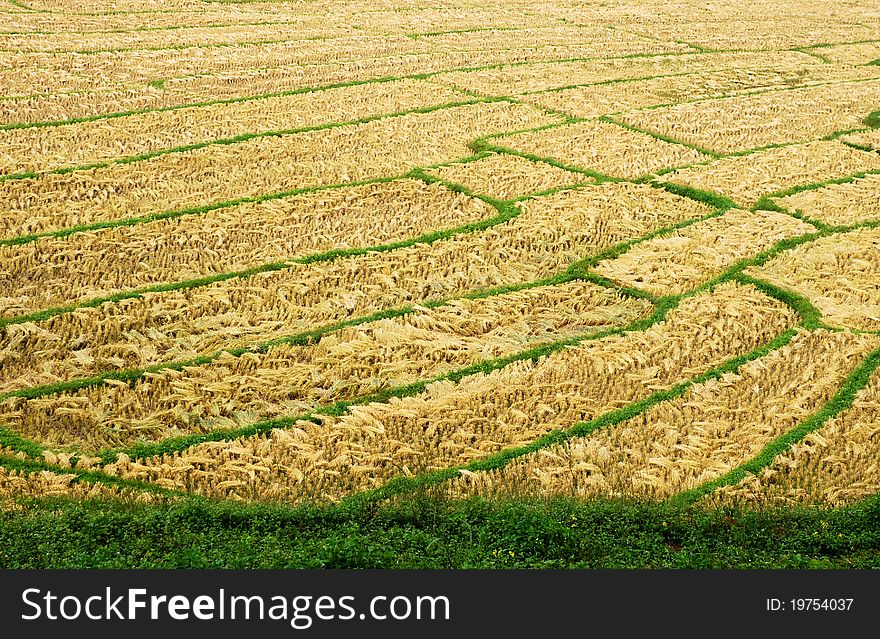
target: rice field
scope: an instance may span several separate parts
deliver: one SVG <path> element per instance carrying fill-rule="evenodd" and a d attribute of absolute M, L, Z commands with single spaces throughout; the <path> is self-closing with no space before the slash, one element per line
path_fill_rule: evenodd
<path fill-rule="evenodd" d="M 823 0 L 737 1 L 664 3 L 495 0 L 415 2 L 111 1 L 29 0 L 0 3 L 0 510 L 40 497 L 131 501 L 148 506 L 164 500 L 201 499 L 283 505 L 383 502 L 428 489 L 450 498 L 602 498 L 690 504 L 838 508 L 858 503 L 880 492 L 880 63 L 880 5 Z"/>

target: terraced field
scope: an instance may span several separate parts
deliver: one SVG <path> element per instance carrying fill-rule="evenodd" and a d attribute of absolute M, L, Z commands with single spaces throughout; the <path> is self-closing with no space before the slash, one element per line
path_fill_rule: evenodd
<path fill-rule="evenodd" d="M 879 493 L 880 481 L 880 4 L 801 0 L 768 4 L 738 0 L 666 3 L 497 0 L 408 2 L 143 0 L 30 0 L 0 3 L 0 504 L 43 495 L 152 502 L 202 497 L 280 505 L 382 502 L 428 489 L 449 497 L 634 498 L 679 504 L 847 507 Z"/>

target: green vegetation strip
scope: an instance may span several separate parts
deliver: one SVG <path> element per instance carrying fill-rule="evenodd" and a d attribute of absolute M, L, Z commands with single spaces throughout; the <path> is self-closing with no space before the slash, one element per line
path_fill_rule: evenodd
<path fill-rule="evenodd" d="M 225 503 L 187 497 L 149 506 L 122 499 L 81 499 L 63 498 L 17 499 L 17 509 L 0 510 L 0 567 L 7 568 L 475 568 L 880 568 L 880 498 L 874 497 L 847 508 L 829 510 L 797 509 L 736 510 L 674 507 L 664 503 L 600 500 L 584 502 L 570 499 L 450 500 L 421 495 L 379 505 L 323 507 Z"/>
<path fill-rule="evenodd" d="M 795 427 L 770 442 L 753 458 L 718 478 L 692 489 L 674 496 L 669 500 L 674 503 L 692 503 L 723 486 L 737 484 L 749 475 L 756 475 L 772 464 L 778 456 L 788 451 L 795 444 L 811 433 L 819 429 L 828 421 L 851 407 L 858 392 L 867 386 L 873 373 L 880 367 L 880 349 L 877 349 L 855 368 L 843 382 L 834 396 L 822 408 Z"/>

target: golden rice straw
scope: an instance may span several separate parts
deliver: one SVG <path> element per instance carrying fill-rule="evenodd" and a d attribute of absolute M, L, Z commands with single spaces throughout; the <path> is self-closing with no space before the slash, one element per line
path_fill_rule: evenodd
<path fill-rule="evenodd" d="M 741 68 L 710 72 L 702 72 L 679 76 L 654 78 L 646 80 L 574 88 L 531 95 L 524 98 L 524 102 L 567 113 L 576 117 L 587 118 L 657 105 L 665 105 L 700 99 L 715 98 L 729 95 L 824 82 L 876 77 L 880 74 L 880 70 L 875 67 L 854 67 L 838 65 L 808 64 L 786 70 L 771 67 Z"/>
<path fill-rule="evenodd" d="M 418 180 L 404 180 L 307 193 L 280 199 L 223 208 L 205 213 L 42 240 L 26 244 L 0 247 L 0 315 L 16 315 L 157 283 L 183 281 L 222 272 L 234 271 L 336 249 L 357 248 L 367 242 L 376 245 L 405 240 L 436 230 L 456 227 L 499 215 L 497 210 L 482 201 L 452 191 L 441 185 L 428 185 Z"/>
<path fill-rule="evenodd" d="M 710 19 L 697 19 L 692 10 L 680 20 L 671 20 L 665 17 L 647 22 L 643 19 L 630 26 L 634 32 L 657 38 L 666 39 L 671 37 L 713 49 L 753 49 L 775 50 L 809 46 L 832 42 L 842 42 L 877 38 L 877 29 L 865 21 L 864 17 L 857 14 L 831 17 L 828 12 L 832 10 L 830 3 L 816 15 L 804 15 L 803 4 L 793 4 L 788 7 L 775 5 L 771 8 L 758 8 L 756 17 L 756 5 L 731 4 L 724 11 L 725 15 L 719 16 L 713 9 Z M 780 16 L 767 15 L 772 11 L 780 11 Z"/>
<path fill-rule="evenodd" d="M 763 266 L 750 268 L 748 273 L 804 295 L 821 311 L 824 320 L 833 325 L 868 330 L 880 330 L 880 229 L 858 229 L 849 233 L 831 235 L 785 251 Z"/>
<path fill-rule="evenodd" d="M 519 28 L 540 26 L 542 22 L 548 25 L 557 24 L 552 17 L 542 17 L 520 11 L 515 5 L 509 8 L 493 2 L 492 6 L 484 7 L 471 5 L 463 6 L 452 3 L 447 6 L 436 6 L 435 2 L 429 0 L 416 10 L 408 11 L 361 11 L 353 8 L 347 18 L 370 31 L 385 33 L 429 33 L 458 31 L 485 28 Z M 400 8 L 401 4 L 397 2 L 391 2 L 391 8 Z M 339 10 L 348 10 L 347 3 L 338 7 Z M 412 3 L 407 2 L 407 8 L 413 9 Z"/>
<path fill-rule="evenodd" d="M 662 176 L 661 180 L 723 194 L 744 205 L 752 205 L 762 196 L 791 187 L 843 177 L 859 172 L 880 168 L 880 155 L 851 148 L 836 141 L 819 141 L 760 151 L 746 155 L 719 159 L 707 164 L 681 169 Z"/>
<path fill-rule="evenodd" d="M 10 124 L 65 120 L 69 118 L 86 117 L 121 111 L 129 111 L 148 108 L 158 108 L 172 105 L 174 95 L 154 87 L 135 87 L 108 90 L 77 92 L 68 94 L 38 95 L 25 98 L 0 99 L 0 124 Z"/>
<path fill-rule="evenodd" d="M 137 491 L 130 488 L 123 488 L 106 484 L 87 482 L 74 482 L 76 475 L 72 473 L 55 473 L 47 470 L 30 472 L 6 469 L 0 466 L 0 511 L 20 508 L 14 500 L 24 498 L 59 497 L 74 497 L 80 499 L 99 498 L 111 498 L 142 503 L 155 503 L 160 500 L 168 500 L 154 493 Z"/>
<path fill-rule="evenodd" d="M 706 497 L 705 501 L 711 504 L 746 504 L 750 505 L 843 507 L 880 492 L 880 388 L 880 372 L 875 372 L 868 387 L 859 392 L 851 408 L 834 418 L 777 457 L 772 464 L 756 475 L 749 475 L 739 484 L 723 487 Z"/>
<path fill-rule="evenodd" d="M 861 127 L 863 119 L 880 98 L 880 80 L 848 82 L 745 96 L 740 96 L 626 113 L 621 118 L 624 122 L 720 153 L 730 153 L 770 145 L 815 140 L 834 132 Z"/>
<path fill-rule="evenodd" d="M 0 131 L 0 173 L 16 173 L 90 164 L 208 141 L 235 137 L 243 134 L 292 129 L 358 119 L 381 114 L 401 112 L 423 107 L 462 101 L 463 94 L 422 81 L 403 80 L 356 86 L 235 103 L 225 103 L 167 111 L 159 111 L 55 127 L 18 129 Z"/>
<path fill-rule="evenodd" d="M 774 200 L 779 204 L 791 210 L 796 211 L 830 225 L 848 225 L 876 219 L 880 216 L 880 175 L 868 175 L 847 183 L 830 185 L 817 189 L 809 190 Z"/>
<path fill-rule="evenodd" d="M 33 66 L 43 64 L 52 69 L 88 75 L 92 77 L 112 79 L 117 82 L 146 83 L 156 79 L 269 66 L 355 61 L 382 56 L 403 56 L 409 54 L 429 54 L 436 50 L 430 45 L 402 35 L 360 35 L 346 37 L 299 41 L 259 43 L 234 46 L 169 48 L 153 50 L 136 50 L 104 51 L 85 55 L 76 53 L 41 53 L 19 52 L 6 54 L 6 58 L 22 65 Z"/>
<path fill-rule="evenodd" d="M 57 11 L 63 13 L 83 13 L 121 11 L 150 11 L 173 10 L 202 10 L 206 5 L 198 0 L 64 0 L 28 0 L 27 6 L 34 10 Z"/>
<path fill-rule="evenodd" d="M 599 274 L 626 285 L 642 289 L 656 296 L 663 296 L 683 293 L 720 274 L 737 261 L 764 251 L 781 240 L 816 231 L 814 227 L 787 214 L 761 210 L 755 212 L 733 209 L 721 216 L 702 221 L 664 236 L 638 244 L 622 255 L 599 263 L 594 270 Z"/>
<path fill-rule="evenodd" d="M 119 70 L 109 69 L 93 76 L 103 78 L 100 91 L 93 90 L 73 96 L 61 94 L 40 94 L 53 86 L 34 82 L 24 94 L 37 94 L 26 99 L 0 100 L 0 123 L 54 121 L 120 111 L 183 105 L 220 99 L 232 99 L 333 84 L 431 72 L 478 65 L 553 59 L 553 52 L 542 49 L 518 49 L 507 51 L 430 53 L 365 59 L 354 62 L 334 62 L 226 70 L 167 78 L 161 90 L 143 86 L 115 88 L 119 83 L 108 79 L 116 73 L 124 74 L 121 79 L 132 81 L 131 71 L 123 66 Z M 133 77 L 138 83 L 153 80 L 145 75 Z M 47 82 L 53 82 L 58 71 L 52 71 L 53 78 L 41 77 Z M 113 95 L 121 96 L 118 105 L 113 100 Z"/>
<path fill-rule="evenodd" d="M 462 299 L 434 309 L 423 308 L 400 318 L 380 320 L 330 333 L 313 346 L 276 346 L 265 352 L 236 357 L 225 355 L 212 364 L 149 375 L 135 383 L 100 386 L 33 399 L 14 398 L 0 404 L 0 420 L 27 437 L 52 445 L 75 444 L 88 450 L 121 445 L 134 441 L 238 427 L 269 418 L 306 412 L 318 406 L 425 379 L 492 358 L 507 356 L 536 344 L 621 326 L 648 314 L 653 307 L 645 300 L 625 297 L 612 290 L 581 282 L 570 282 L 562 285 L 546 286 L 480 299 Z"/>
<path fill-rule="evenodd" d="M 99 308 L 84 308 L 43 321 L 8 325 L 0 330 L 0 392 L 94 374 L 101 371 L 144 366 L 234 346 L 252 344 L 386 309 L 420 303 L 426 300 L 455 297 L 470 291 L 524 283 L 558 274 L 574 262 L 620 242 L 710 211 L 706 205 L 647 186 L 621 183 L 590 186 L 520 203 L 522 214 L 505 224 L 435 243 L 305 265 L 186 290 L 144 294 L 143 298 L 105 304 Z"/>
<path fill-rule="evenodd" d="M 780 71 L 790 71 L 802 68 L 806 65 L 818 66 L 822 63 L 813 57 L 795 52 L 774 52 L 760 53 L 736 52 L 657 56 L 508 66 L 472 71 L 457 71 L 438 75 L 435 79 L 469 90 L 491 95 L 513 95 L 581 84 L 685 73 L 691 73 L 754 67 L 759 65 L 776 68 Z"/>
<path fill-rule="evenodd" d="M 227 45 L 249 42 L 278 41 L 282 40 L 299 41 L 306 45 L 310 39 L 357 35 L 358 31 L 339 23 L 318 25 L 311 25 L 274 23 L 268 24 L 233 25 L 216 28 L 192 27 L 164 30 L 135 30 L 126 32 L 102 33 L 72 33 L 42 34 L 38 38 L 31 34 L 14 34 L 0 33 L 0 50 L 51 52 L 90 52 L 111 49 L 141 49 Z"/>
<path fill-rule="evenodd" d="M 185 452 L 133 462 L 125 458 L 104 468 L 109 474 L 151 481 L 172 481 L 174 486 L 203 494 L 286 501 L 306 496 L 335 500 L 353 491 L 375 487 L 391 478 L 469 462 L 509 446 L 522 445 L 554 429 L 564 428 L 650 395 L 769 340 L 796 321 L 791 310 L 754 289 L 730 283 L 685 300 L 664 321 L 643 332 L 636 332 L 589 342 L 548 355 L 535 362 L 518 362 L 491 373 L 467 377 L 459 383 L 437 382 L 420 395 L 377 404 L 351 407 L 342 417 L 322 417 L 322 423 L 300 422 L 290 430 L 275 430 L 271 434 L 195 446 Z"/>
<path fill-rule="evenodd" d="M 813 51 L 818 54 L 827 59 L 840 64 L 859 65 L 863 65 L 880 58 L 880 43 L 876 42 L 869 43 L 845 44 L 818 48 Z"/>
<path fill-rule="evenodd" d="M 686 45 L 674 42 L 672 38 L 665 42 L 660 42 L 653 38 L 646 38 L 626 32 L 602 27 L 580 27 L 564 25 L 522 29 L 512 32 L 505 30 L 490 30 L 474 32 L 464 32 L 425 36 L 419 39 L 442 50 L 472 50 L 505 49 L 510 47 L 512 42 L 521 47 L 545 47 L 549 46 L 564 47 L 577 53 L 568 57 L 616 56 L 651 53 L 663 53 L 690 50 Z"/>
<path fill-rule="evenodd" d="M 845 142 L 872 149 L 876 151 L 880 151 L 880 129 L 873 130 L 844 136 L 840 139 Z"/>
<path fill-rule="evenodd" d="M 670 143 L 606 122 L 591 121 L 576 123 L 538 131 L 523 133 L 492 139 L 490 143 L 533 155 L 554 159 L 567 165 L 596 171 L 612 176 L 633 179 L 664 168 L 689 164 L 710 159 L 706 155 L 685 146 Z"/>
<path fill-rule="evenodd" d="M 456 495 L 480 494 L 485 496 L 570 495 L 580 498 L 605 497 L 664 499 L 719 477 L 758 454 L 767 443 L 794 427 L 829 400 L 846 377 L 880 341 L 876 336 L 821 331 L 809 332 L 801 330 L 788 345 L 721 377 L 692 387 L 680 398 L 658 404 L 644 413 L 622 423 L 525 456 L 494 472 L 462 474 L 449 488 Z"/>
<path fill-rule="evenodd" d="M 9 32 L 60 32 L 121 31 L 165 28 L 202 27 L 253 24 L 272 22 L 290 22 L 305 26 L 314 27 L 328 23 L 327 14 L 317 15 L 304 12 L 288 5 L 286 10 L 279 4 L 268 7 L 267 2 L 258 4 L 218 5 L 216 10 L 204 4 L 199 11 L 160 11 L 150 12 L 147 17 L 142 13 L 84 13 L 30 12 L 4 16 L 4 24 Z"/>
<path fill-rule="evenodd" d="M 428 173 L 454 183 L 462 184 L 475 193 L 486 195 L 500 199 L 512 199 L 528 194 L 565 186 L 593 182 L 592 178 L 540 162 L 535 162 L 516 156 L 501 154 L 493 154 L 485 158 L 472 162 L 450 165 L 428 171 Z"/>
<path fill-rule="evenodd" d="M 102 88 L 117 88 L 121 87 L 121 82 L 92 76 L 86 76 L 74 72 L 41 66 L 33 68 L 22 68 L 0 69 L 0 97 L 26 96 L 34 94 L 56 92 L 74 92 Z"/>
<path fill-rule="evenodd" d="M 445 162 L 470 155 L 467 143 L 482 135 L 557 121 L 532 107 L 507 103 L 481 103 L 372 121 L 367 123 L 281 136 L 262 137 L 234 144 L 217 145 L 104 168 L 0 182 L 0 197 L 3 201 L 0 234 L 5 237 L 77 225 L 144 215 L 325 184 L 340 183 L 400 174 L 420 165 Z"/>

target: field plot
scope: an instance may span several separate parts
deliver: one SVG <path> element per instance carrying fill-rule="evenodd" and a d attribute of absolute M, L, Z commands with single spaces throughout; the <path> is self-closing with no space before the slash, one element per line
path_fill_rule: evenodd
<path fill-rule="evenodd" d="M 818 239 L 783 252 L 763 266 L 750 269 L 750 273 L 804 295 L 820 310 L 825 320 L 834 325 L 869 330 L 880 330 L 880 228 L 856 230 Z"/>
<path fill-rule="evenodd" d="M 880 6 L 874 1 L 841 4 L 820 0 L 685 2 L 453 1 L 297 2 L 177 0 L 29 0 L 4 4 L 0 13 L 0 510 L 29 508 L 33 497 L 134 501 L 152 509 L 170 501 L 213 499 L 291 505 L 386 504 L 430 490 L 446 498 L 618 498 L 724 507 L 775 504 L 838 507 L 875 497 L 880 489 L 880 116 Z"/>
<path fill-rule="evenodd" d="M 880 169 L 880 155 L 852 148 L 835 141 L 818 141 L 779 147 L 748 154 L 721 158 L 710 163 L 681 169 L 664 175 L 663 180 L 707 191 L 717 192 L 745 205 L 754 205 L 760 198 L 791 188 L 846 177 L 853 174 Z"/>
<path fill-rule="evenodd" d="M 616 177 L 633 179 L 658 170 L 708 160 L 707 156 L 694 149 L 660 140 L 643 133 L 634 132 L 608 122 L 587 121 L 549 129 L 491 138 L 488 143 L 492 146 L 538 157 L 547 158 L 568 166 Z"/>
<path fill-rule="evenodd" d="M 775 198 L 774 201 L 779 205 L 832 226 L 842 226 L 874 221 L 880 218 L 880 175 L 870 174 L 863 177 L 838 184 L 830 184 L 821 188 L 805 190 L 783 197 Z"/>
<path fill-rule="evenodd" d="M 851 408 L 805 437 L 758 474 L 752 475 L 739 484 L 721 488 L 706 497 L 708 502 L 735 503 L 801 505 L 843 505 L 855 502 L 880 491 L 880 436 L 880 374 L 875 373 L 868 387 L 859 392 Z"/>
<path fill-rule="evenodd" d="M 621 118 L 626 123 L 688 143 L 722 153 L 745 151 L 771 145 L 808 141 L 839 132 L 864 127 L 863 120 L 873 111 L 880 100 L 880 79 L 866 81 L 836 82 L 813 87 L 798 88 L 765 94 L 731 97 L 718 100 L 702 100 L 691 103 L 624 114 Z"/>

